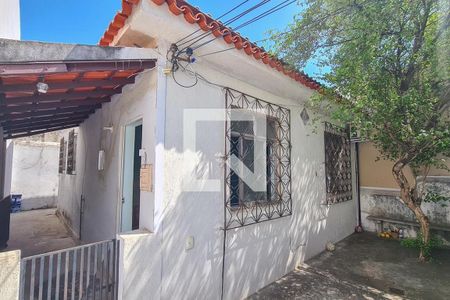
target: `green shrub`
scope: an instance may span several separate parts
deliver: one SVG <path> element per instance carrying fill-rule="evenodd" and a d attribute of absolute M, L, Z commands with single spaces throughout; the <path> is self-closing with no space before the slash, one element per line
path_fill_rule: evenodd
<path fill-rule="evenodd" d="M 431 253 L 433 249 L 435 249 L 442 248 L 444 243 L 443 243 L 442 239 L 437 236 L 431 236 L 430 240 L 427 245 L 423 242 L 422 235 L 420 234 L 415 238 L 408 238 L 404 239 L 401 241 L 401 245 L 407 248 L 411 248 L 415 249 L 422 250 L 425 257 L 429 259 L 430 257 L 431 259 Z"/>

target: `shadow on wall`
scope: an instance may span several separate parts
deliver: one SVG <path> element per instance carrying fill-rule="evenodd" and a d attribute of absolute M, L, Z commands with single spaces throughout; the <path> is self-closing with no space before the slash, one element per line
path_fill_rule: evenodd
<path fill-rule="evenodd" d="M 164 159 L 164 201 L 161 222 L 156 233 L 133 232 L 124 235 L 124 295 L 127 299 L 158 298 L 156 294 L 160 292 L 161 299 L 220 299 L 223 281 L 224 285 L 224 299 L 241 299 L 288 273 L 299 263 L 324 250 L 328 241 L 336 242 L 353 232 L 356 221 L 355 200 L 330 206 L 325 205 L 325 192 L 323 134 L 313 135 L 307 129 L 301 128 L 300 109 L 291 109 L 293 146 L 291 168 L 293 215 L 228 231 L 224 250 L 224 170 L 218 157 L 224 154 L 224 122 L 211 122 L 203 125 L 197 132 L 196 149 L 183 149 L 183 108 L 223 108 L 224 95 L 220 89 L 198 88 L 183 91 L 183 95 L 170 95 L 166 113 L 171 119 L 167 122 Z M 206 178 L 220 181 L 218 191 L 199 192 L 186 189 L 186 184 L 195 178 Z M 168 91 L 174 92 L 178 89 L 168 86 Z M 208 101 L 195 102 L 199 99 L 208 99 Z M 226 264 L 222 270 L 223 257 Z"/>
<path fill-rule="evenodd" d="M 325 198 L 323 191 L 312 186 L 323 184 L 323 176 L 316 176 L 317 169 L 314 164 L 302 163 L 300 168 L 296 162 L 296 170 L 293 178 L 301 178 L 293 193 L 293 215 L 227 231 L 224 281 L 225 299 L 237 299 L 247 296 L 271 282 L 275 281 L 293 269 L 301 262 L 324 250 L 328 241 L 336 242 L 350 234 L 355 224 L 355 216 L 352 209 L 353 202 L 336 204 L 333 208 L 322 204 Z M 163 226 L 163 293 L 173 298 L 184 298 L 195 297 L 207 299 L 214 299 L 220 297 L 222 279 L 223 233 L 224 202 L 223 191 L 216 193 L 211 192 L 207 193 L 182 192 L 167 206 Z M 204 170 L 214 162 L 202 159 L 200 169 Z M 189 237 L 194 237 L 194 248 L 188 249 L 186 244 Z M 193 178 L 198 174 L 192 173 L 189 178 Z M 351 211 L 346 215 L 343 210 Z"/>
<path fill-rule="evenodd" d="M 166 168 L 172 176 L 168 176 L 170 182 L 165 181 L 166 199 L 161 237 L 162 251 L 162 298 L 184 299 L 189 298 L 216 299 L 220 298 L 222 279 L 224 208 L 224 187 L 223 170 L 217 158 L 223 150 L 224 137 L 220 134 L 214 135 L 205 134 L 197 139 L 197 151 L 193 149 L 182 150 L 177 144 L 166 150 Z M 323 251 L 328 241 L 336 242 L 352 233 L 356 222 L 355 200 L 330 206 L 325 205 L 324 153 L 310 149 L 323 149 L 323 136 L 307 139 L 311 146 L 304 150 L 298 140 L 293 149 L 292 158 L 292 191 L 293 215 L 236 229 L 228 230 L 225 250 L 224 299 L 237 299 L 245 297 L 294 269 L 299 263 Z M 220 192 L 190 192 L 183 189 L 185 182 L 203 176 L 212 179 L 220 179 Z M 208 132 L 224 132 L 223 124 L 209 124 Z M 190 167 L 183 168 L 183 161 L 188 161 Z M 291 122 L 301 122 L 296 119 Z M 172 170 L 177 165 L 176 172 Z"/>

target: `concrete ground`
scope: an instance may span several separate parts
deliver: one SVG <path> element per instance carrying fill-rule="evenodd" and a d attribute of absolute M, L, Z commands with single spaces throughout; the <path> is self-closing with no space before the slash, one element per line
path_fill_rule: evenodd
<path fill-rule="evenodd" d="M 8 242 L 8 247 L 2 251 L 7 251 L 19 249 L 22 251 L 22 257 L 26 257 L 56 250 L 68 248 L 78 245 L 79 241 L 73 238 L 63 224 L 55 214 L 56 209 L 40 209 L 15 213 L 11 214 L 10 231 L 10 238 Z"/>
<path fill-rule="evenodd" d="M 252 299 L 434 299 L 450 299 L 450 250 L 435 250 L 432 261 L 427 263 L 418 263 L 417 258 L 418 252 L 413 249 L 404 248 L 396 240 L 383 240 L 369 233 L 355 234 L 338 243 L 334 252 L 325 252 L 310 260 L 302 267 L 264 288 L 249 298 Z"/>

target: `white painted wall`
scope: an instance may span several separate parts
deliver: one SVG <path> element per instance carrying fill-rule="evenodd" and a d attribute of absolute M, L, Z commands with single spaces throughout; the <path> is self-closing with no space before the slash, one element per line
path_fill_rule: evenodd
<path fill-rule="evenodd" d="M 336 242 L 352 233 L 356 222 L 355 200 L 330 206 L 322 205 L 325 201 L 324 148 L 322 129 L 313 134 L 313 126 L 304 126 L 300 117 L 303 99 L 285 99 L 199 65 L 195 67 L 197 71 L 210 80 L 236 89 L 266 101 L 287 107 L 291 110 L 292 175 L 293 216 L 228 231 L 225 264 L 225 299 L 239 299 L 245 297 L 294 269 L 297 264 L 323 251 L 328 241 Z M 224 122 L 204 123 L 198 135 L 196 151 L 183 151 L 182 121 L 183 108 L 225 108 L 225 97 L 222 89 L 202 82 L 192 89 L 183 89 L 169 79 L 167 94 L 165 173 L 165 216 L 162 236 L 163 256 L 162 299 L 192 299 L 196 298 L 215 299 L 220 296 L 223 233 L 220 229 L 223 225 L 223 190 L 216 192 L 184 192 L 181 183 L 195 176 L 198 169 L 206 170 L 211 179 L 219 179 L 224 183 L 223 170 L 217 161 L 217 156 L 224 153 Z M 186 252 L 183 244 L 190 235 L 195 239 L 195 248 Z M 183 168 L 181 161 L 195 161 L 191 168 Z M 186 83 L 192 80 L 177 73 L 180 81 Z"/>
<path fill-rule="evenodd" d="M 56 206 L 58 191 L 58 164 L 59 144 L 55 142 L 49 142 L 35 141 L 31 139 L 22 139 L 14 142 L 12 165 L 11 194 L 22 194 L 22 210 L 27 210 L 52 207 Z"/>
<path fill-rule="evenodd" d="M 119 299 L 160 299 L 161 259 L 161 246 L 160 242 L 153 234 L 146 230 L 137 230 L 132 232 L 119 235 L 120 243 L 120 253 L 122 254 L 119 261 L 119 280 L 122 284 L 119 287 Z"/>
<path fill-rule="evenodd" d="M 19 0 L 2 0 L 0 3 L 0 38 L 20 40 L 21 36 L 20 31 L 20 5 Z"/>
<path fill-rule="evenodd" d="M 4 196 L 7 196 L 11 194 L 12 176 L 13 152 L 14 154 L 14 144 L 12 140 L 9 140 L 5 141 L 5 165 L 4 163 L 5 168 L 4 189 Z"/>
<path fill-rule="evenodd" d="M 118 96 L 88 119 L 79 129 L 77 157 L 77 175 L 60 178 L 60 206 L 70 202 L 74 207 L 65 209 L 75 231 L 79 228 L 79 200 L 82 193 L 86 198 L 82 229 L 82 238 L 85 242 L 113 238 L 118 230 L 120 211 L 118 205 L 121 193 L 121 157 L 124 126 L 143 117 L 143 146 L 147 151 L 148 163 L 155 164 L 155 149 L 163 148 L 162 162 L 164 167 L 161 173 L 154 174 L 157 180 L 162 173 L 164 185 L 160 197 L 154 198 L 154 192 L 141 192 L 141 229 L 154 232 L 136 236 L 130 233 L 131 245 L 124 246 L 122 285 L 124 299 L 137 299 L 148 292 L 150 283 L 157 289 L 151 293 L 160 293 L 161 299 L 191 299 L 198 298 L 215 299 L 220 297 L 223 235 L 223 190 L 215 192 L 185 192 L 182 188 L 182 181 L 191 179 L 200 165 L 208 170 L 210 177 L 224 182 L 223 173 L 216 156 L 224 151 L 224 122 L 206 123 L 198 136 L 196 152 L 183 150 L 183 109 L 188 108 L 224 108 L 225 101 L 223 89 L 201 82 L 193 89 L 183 89 L 168 77 L 164 124 L 157 123 L 161 112 L 158 106 L 165 97 L 165 93 L 156 90 L 157 78 L 161 79 L 161 68 L 140 76 L 136 84 L 127 86 L 122 96 Z M 206 77 L 264 100 L 287 107 L 291 110 L 292 172 L 293 216 L 228 231 L 225 261 L 225 299 L 237 299 L 245 297 L 294 269 L 297 264 L 323 251 L 328 241 L 336 242 L 352 233 L 356 222 L 355 200 L 330 206 L 322 205 L 325 200 L 324 149 L 322 132 L 314 133 L 312 126 L 304 126 L 300 118 L 304 98 L 289 99 L 280 97 L 216 71 L 199 65 L 196 69 Z M 105 150 L 106 156 L 105 170 L 97 171 L 97 156 L 100 149 Z M 163 145 L 155 143 L 155 135 L 163 126 L 165 132 Z M 194 237 L 194 249 L 185 250 L 186 238 Z M 141 283 L 133 289 L 130 285 L 137 277 Z M 182 165 L 185 160 L 194 162 L 188 169 Z M 179 73 L 179 81 L 188 82 L 192 78 L 185 78 Z M 102 129 L 106 126 L 113 126 L 113 133 Z M 153 208 L 158 204 L 158 212 Z M 161 186 L 155 186 L 156 192 Z"/>
<path fill-rule="evenodd" d="M 0 254 L 0 290 L 1 298 L 5 300 L 19 300 L 20 269 L 20 263 L 21 253 L 19 249 L 14 251 L 2 252 Z"/>
<path fill-rule="evenodd" d="M 121 96 L 115 96 L 111 102 L 106 104 L 79 127 L 77 142 L 77 175 L 60 175 L 60 182 L 58 210 L 65 216 L 73 231 L 78 235 L 80 226 L 80 206 L 81 194 L 85 199 L 83 210 L 81 239 L 88 242 L 114 238 L 118 231 L 120 222 L 121 178 L 121 172 L 124 132 L 125 126 L 139 119 L 143 119 L 143 139 L 142 144 L 147 153 L 148 163 L 153 165 L 155 125 L 154 118 L 156 102 L 156 80 L 154 72 L 148 72 L 139 76 L 135 84 L 126 86 Z M 153 192 L 141 191 L 141 201 L 140 228 L 149 230 L 153 230 Z M 101 149 L 105 151 L 105 161 L 104 170 L 98 172 L 98 153 Z M 103 127 L 113 127 L 112 132 Z"/>
<path fill-rule="evenodd" d="M 79 128 L 74 128 L 77 135 L 77 147 L 75 155 L 76 157 L 75 174 L 67 174 L 65 170 L 61 175 L 58 170 L 58 193 L 57 212 L 66 225 L 71 229 L 73 235 L 79 238 L 80 205 L 81 201 L 81 192 L 80 182 L 82 171 L 85 166 L 84 155 L 81 148 L 85 146 L 80 143 L 80 132 Z M 59 139 L 63 138 L 67 142 L 69 137 L 69 133 L 72 129 L 62 130 Z M 59 166 L 59 151 L 58 153 L 58 168 Z M 67 160 L 67 145 L 66 148 L 66 154 L 65 156 Z M 58 144 L 58 150 L 60 145 Z M 66 163 L 66 169 L 67 167 L 67 161 Z"/>
<path fill-rule="evenodd" d="M 10 195 L 11 191 L 11 187 L 12 165 L 12 160 L 13 148 L 14 144 L 9 140 L 3 140 L 3 131 L 0 126 L 0 186 L 0 198 L 2 199 Z"/>

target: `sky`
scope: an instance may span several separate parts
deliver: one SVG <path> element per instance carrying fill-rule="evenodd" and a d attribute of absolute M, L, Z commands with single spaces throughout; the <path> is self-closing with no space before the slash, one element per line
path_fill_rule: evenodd
<path fill-rule="evenodd" d="M 121 0 L 20 0 L 21 10 L 21 30 L 22 40 L 86 44 L 96 45 L 117 12 L 121 9 Z M 295 14 L 299 12 L 299 8 L 295 3 L 238 31 L 253 42 L 267 37 L 267 31 L 271 29 L 283 30 L 292 21 Z M 203 12 L 211 14 L 213 17 L 217 17 L 242 2 L 244 0 L 230 0 L 226 1 L 210 0 L 189 0 L 191 4 L 200 8 Z M 261 7 L 253 13 L 237 21 L 231 25 L 237 26 L 242 23 L 281 2 L 281 0 L 271 0 L 273 1 Z M 261 0 L 250 0 L 238 11 L 243 11 L 259 2 Z M 312 65 L 305 69 L 306 73 L 313 75 L 315 69 Z"/>

